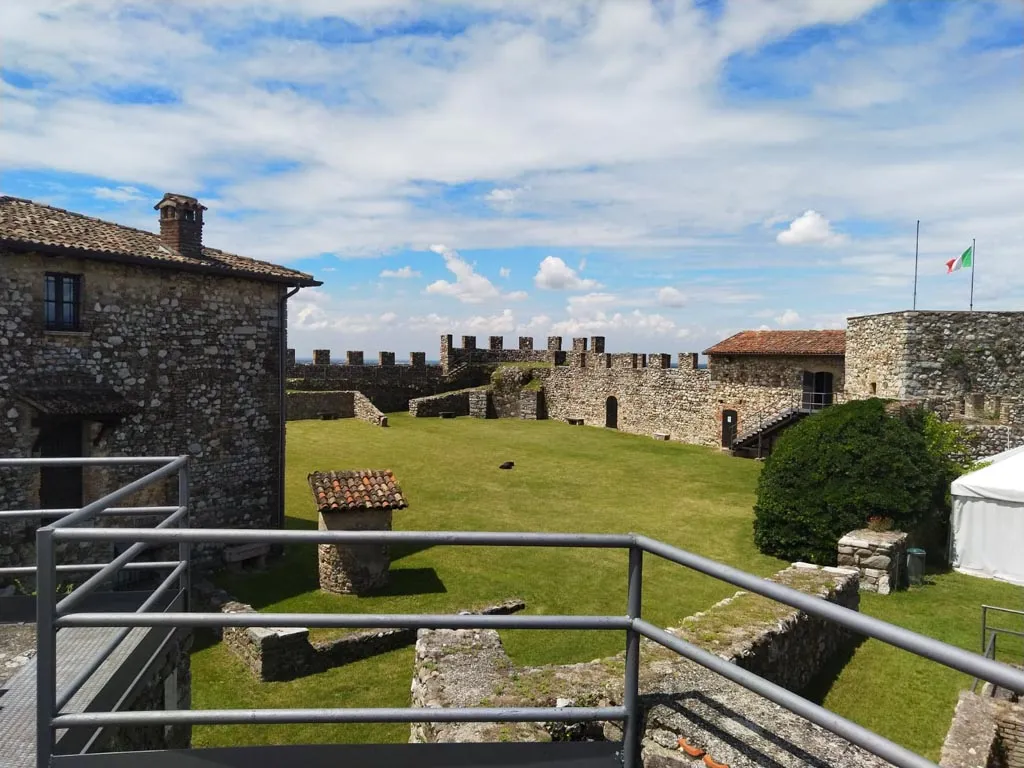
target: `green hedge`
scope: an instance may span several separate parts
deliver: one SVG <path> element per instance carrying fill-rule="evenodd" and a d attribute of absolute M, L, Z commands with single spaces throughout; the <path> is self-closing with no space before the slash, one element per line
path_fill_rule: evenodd
<path fill-rule="evenodd" d="M 804 419 L 781 435 L 765 463 L 759 480 L 754 525 L 755 543 L 762 552 L 790 560 L 801 560 L 821 564 L 835 564 L 837 540 L 848 531 L 864 527 L 870 517 L 891 518 L 896 529 L 911 530 L 935 513 L 937 493 L 946 476 L 926 441 L 924 415 L 916 411 L 897 416 L 887 414 L 883 400 L 871 399 L 831 407 Z"/>

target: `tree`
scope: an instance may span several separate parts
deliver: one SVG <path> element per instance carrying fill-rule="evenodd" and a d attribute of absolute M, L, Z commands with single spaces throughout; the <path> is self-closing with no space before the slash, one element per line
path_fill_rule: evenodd
<path fill-rule="evenodd" d="M 759 477 L 754 526 L 754 541 L 762 552 L 788 559 L 824 564 L 835 563 L 837 539 L 849 531 L 864 527 L 870 517 L 890 518 L 897 529 L 908 530 L 929 517 L 935 511 L 936 491 L 944 477 L 941 466 L 929 449 L 921 416 L 906 415 L 899 417 L 888 414 L 883 400 L 869 399 L 830 407 L 803 420 L 780 436 Z"/>

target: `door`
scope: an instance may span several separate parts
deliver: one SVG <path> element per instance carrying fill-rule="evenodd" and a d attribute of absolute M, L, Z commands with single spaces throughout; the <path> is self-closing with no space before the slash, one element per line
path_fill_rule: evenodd
<path fill-rule="evenodd" d="M 81 466 L 45 466 L 40 468 L 40 488 L 39 492 L 40 508 L 80 508 L 83 503 L 83 478 Z M 81 420 L 60 420 L 45 422 L 41 428 L 38 443 L 41 458 L 70 457 L 83 457 L 83 426 Z"/>
<path fill-rule="evenodd" d="M 803 392 L 802 405 L 805 410 L 819 410 L 833 403 L 833 374 L 828 372 L 817 372 L 803 371 Z"/>
<path fill-rule="evenodd" d="M 617 418 L 618 406 L 617 399 L 613 396 L 606 399 L 606 427 L 610 428 L 617 429 Z"/>
<path fill-rule="evenodd" d="M 736 437 L 738 417 L 736 410 L 723 410 L 722 415 L 722 447 L 729 448 L 732 444 Z"/>

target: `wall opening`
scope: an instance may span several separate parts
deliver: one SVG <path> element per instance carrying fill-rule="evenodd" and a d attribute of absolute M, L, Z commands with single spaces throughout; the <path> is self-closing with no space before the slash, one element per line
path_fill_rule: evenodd
<path fill-rule="evenodd" d="M 607 398 L 606 403 L 606 422 L 605 426 L 608 428 L 617 429 L 618 419 L 618 404 L 617 399 L 613 396 Z"/>
<path fill-rule="evenodd" d="M 873 397 L 877 395 L 877 383 L 872 381 L 869 385 L 870 393 Z"/>
<path fill-rule="evenodd" d="M 804 371 L 802 386 L 803 392 L 802 403 L 803 409 L 818 410 L 832 404 L 833 400 L 833 374 L 829 372 L 818 372 Z"/>
<path fill-rule="evenodd" d="M 737 430 L 738 416 L 735 410 L 726 409 L 722 411 L 722 448 L 730 448 L 737 435 Z"/>
<path fill-rule="evenodd" d="M 81 466 L 45 466 L 40 468 L 39 508 L 80 508 L 83 504 L 83 470 Z M 83 442 L 83 422 L 76 419 L 48 419 L 41 424 L 37 444 L 38 455 L 43 458 L 84 457 Z"/>

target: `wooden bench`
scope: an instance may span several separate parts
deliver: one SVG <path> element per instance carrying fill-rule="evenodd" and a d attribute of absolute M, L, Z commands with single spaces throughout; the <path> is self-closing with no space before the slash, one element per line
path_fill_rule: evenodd
<path fill-rule="evenodd" d="M 443 419 L 452 419 L 456 418 L 456 413 L 449 411 L 443 411 L 439 413 L 439 417 Z"/>
<path fill-rule="evenodd" d="M 569 425 L 579 426 L 584 424 L 583 418 L 566 418 Z"/>
<path fill-rule="evenodd" d="M 270 545 L 265 543 L 248 543 L 226 547 L 223 552 L 223 559 L 232 570 L 240 570 L 245 562 L 256 560 L 256 568 L 261 569 L 266 568 L 266 559 L 270 552 Z"/>
<path fill-rule="evenodd" d="M 654 439 L 663 441 L 667 441 L 670 439 L 670 435 L 668 433 L 656 432 L 652 435 Z"/>
<path fill-rule="evenodd" d="M 336 420 L 340 415 L 336 412 L 322 412 L 317 415 L 323 420 Z"/>

